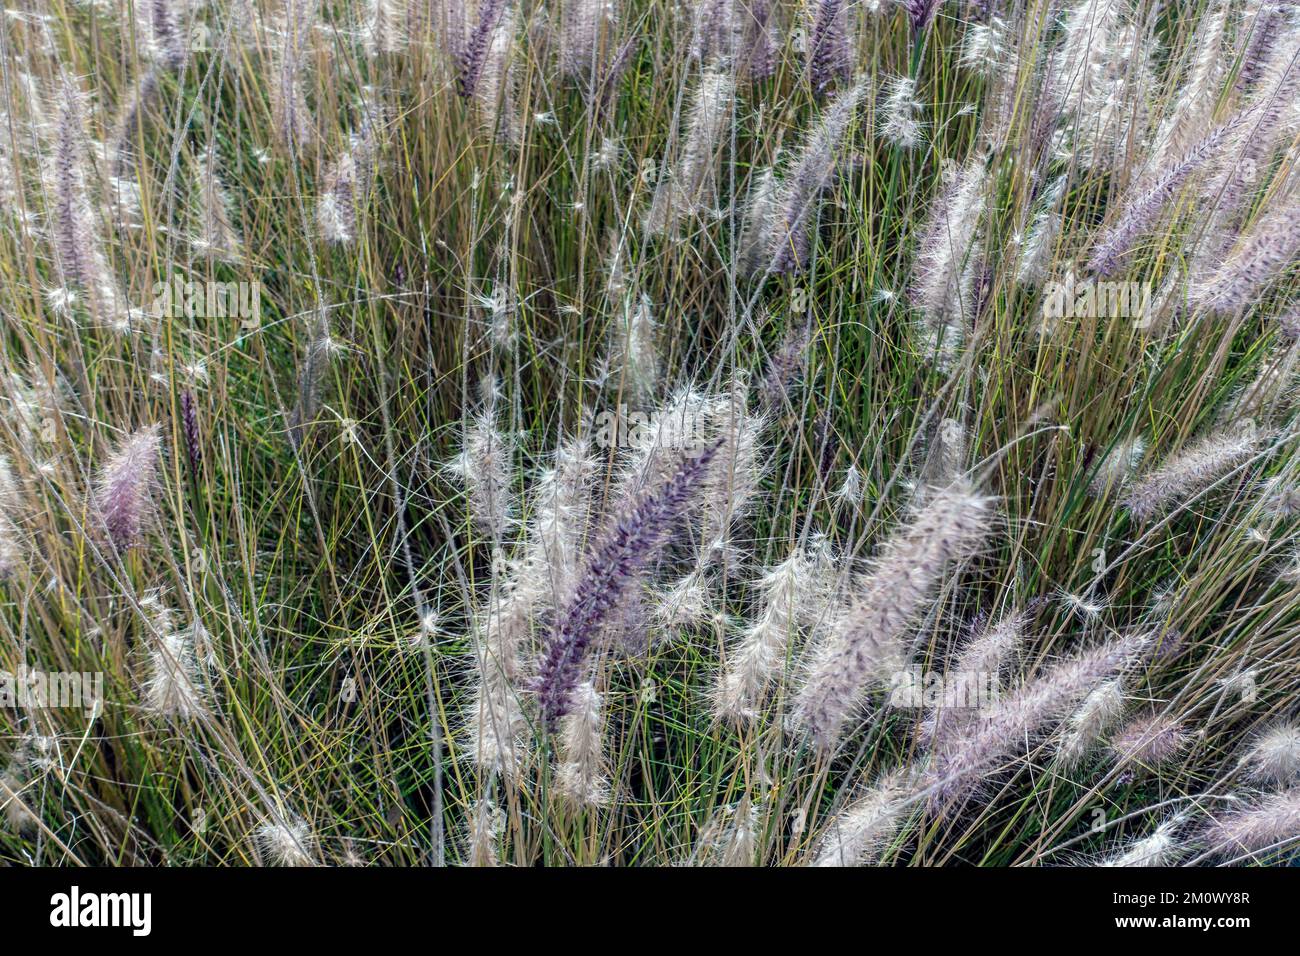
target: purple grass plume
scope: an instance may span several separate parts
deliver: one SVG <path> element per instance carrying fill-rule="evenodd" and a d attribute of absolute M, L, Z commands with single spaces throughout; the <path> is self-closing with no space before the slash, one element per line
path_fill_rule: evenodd
<path fill-rule="evenodd" d="M 156 515 L 156 491 L 161 450 L 160 427 L 155 424 L 140 429 L 123 439 L 99 471 L 94 494 L 95 511 L 110 542 L 120 554 L 139 543 L 145 530 Z"/>
<path fill-rule="evenodd" d="M 1169 167 L 1143 192 L 1128 201 L 1120 217 L 1098 240 L 1088 261 L 1088 270 L 1100 275 L 1110 275 L 1124 260 L 1138 238 L 1153 226 L 1157 217 L 1169 201 L 1174 198 L 1191 174 L 1216 155 L 1229 132 L 1242 118 L 1237 118 L 1218 127 Z"/>
<path fill-rule="evenodd" d="M 181 392 L 180 399 L 181 429 L 191 473 L 197 481 L 201 460 L 201 442 L 194 396 L 188 388 Z"/>
<path fill-rule="evenodd" d="M 934 494 L 906 527 L 887 541 L 869 576 L 861 584 L 824 639 L 813 650 L 806 678 L 795 700 L 794 725 L 809 733 L 819 747 L 832 748 L 871 685 L 886 682 L 904 667 L 904 639 L 908 629 L 925 608 L 952 564 L 973 554 L 986 535 L 991 517 L 992 499 L 978 495 L 964 480 Z"/>
<path fill-rule="evenodd" d="M 665 542 L 669 526 L 680 515 L 722 444 L 718 441 L 692 457 L 685 457 L 676 473 L 665 484 L 640 496 L 591 554 L 569 600 L 556 621 L 540 663 L 536 689 L 543 726 L 554 731 L 561 717 L 568 713 L 586 651 L 607 616 L 618 606 L 620 598 L 634 585 L 641 570 L 651 562 Z"/>
<path fill-rule="evenodd" d="M 1254 428 L 1247 427 L 1212 434 L 1175 454 L 1134 481 L 1124 500 L 1134 517 L 1140 521 L 1146 521 L 1173 506 L 1186 504 L 1187 500 L 1253 457 L 1261 437 Z"/>
<path fill-rule="evenodd" d="M 835 83 L 847 80 L 852 74 L 852 59 L 851 44 L 847 22 L 847 12 L 844 0 L 817 0 L 808 41 L 807 67 L 809 84 L 815 96 L 820 97 L 825 95 Z"/>
<path fill-rule="evenodd" d="M 473 97 L 480 81 L 494 34 L 509 5 L 509 0 L 484 0 L 480 7 L 478 19 L 458 55 L 458 92 L 462 98 L 469 99 Z"/>
<path fill-rule="evenodd" d="M 901 0 L 902 5 L 906 11 L 911 25 L 914 37 L 919 36 L 925 32 L 933 22 L 940 5 L 940 0 Z"/>
<path fill-rule="evenodd" d="M 934 794 L 936 804 L 965 801 L 987 774 L 1016 752 L 1023 752 L 1026 744 L 1050 721 L 1067 715 L 1070 709 L 1100 684 L 1137 659 L 1150 643 L 1145 637 L 1127 635 L 1057 664 L 1040 677 L 1026 684 L 948 739 L 936 754 L 923 779 L 923 786 Z"/>

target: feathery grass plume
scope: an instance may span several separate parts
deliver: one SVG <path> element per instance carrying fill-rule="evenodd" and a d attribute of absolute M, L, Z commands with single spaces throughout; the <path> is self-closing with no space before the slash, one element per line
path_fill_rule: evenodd
<path fill-rule="evenodd" d="M 1209 279 L 1192 285 L 1189 298 L 1192 304 L 1218 312 L 1234 312 L 1249 308 L 1256 303 L 1263 292 L 1300 254 L 1300 205 L 1293 203 L 1268 212 L 1247 235 L 1243 236 L 1236 249 Z"/>
<path fill-rule="evenodd" d="M 407 49 L 411 38 L 407 29 L 408 4 L 399 0 L 364 0 L 363 9 L 365 18 L 363 29 L 363 44 L 368 55 L 385 54 L 389 55 L 402 53 Z"/>
<path fill-rule="evenodd" d="M 924 123 L 920 118 L 922 106 L 917 96 L 915 79 L 905 76 L 894 76 L 887 80 L 885 101 L 878 107 L 880 116 L 878 131 L 882 137 L 902 149 L 911 149 L 920 144 L 924 129 Z"/>
<path fill-rule="evenodd" d="M 1057 757 L 1066 768 L 1076 768 L 1098 744 L 1102 737 L 1123 719 L 1127 704 L 1123 681 L 1114 678 L 1104 682 L 1089 693 L 1077 710 L 1071 715 L 1065 726 L 1062 738 L 1057 748 Z"/>
<path fill-rule="evenodd" d="M 1026 285 L 1037 285 L 1046 280 L 1063 225 L 1063 213 L 1061 205 L 1064 196 L 1067 177 L 1061 175 L 1043 193 L 1039 210 L 1036 214 L 1027 236 L 1019 246 L 1019 260 L 1017 266 L 1017 281 Z"/>
<path fill-rule="evenodd" d="M 642 294 L 634 305 L 629 297 L 622 300 L 621 319 L 611 331 L 608 350 L 600 377 L 609 387 L 639 403 L 650 402 L 659 390 L 661 363 L 657 341 L 657 326 L 653 318 L 649 297 Z"/>
<path fill-rule="evenodd" d="M 1213 205 L 1188 269 L 1191 279 L 1191 304 L 1206 305 L 1203 294 L 1241 237 L 1240 233 L 1260 184 L 1268 179 L 1260 173 L 1268 169 L 1281 139 L 1289 137 L 1294 124 L 1288 120 L 1300 88 L 1300 27 L 1287 33 L 1286 40 L 1263 64 L 1260 87 L 1248 97 L 1249 121 L 1237 124 L 1229 141 L 1220 152 L 1221 158 L 1203 193 Z"/>
<path fill-rule="evenodd" d="M 984 704 L 978 697 L 979 688 L 991 683 L 994 688 L 1000 686 L 1001 678 L 1022 648 L 1026 629 L 1031 622 L 1031 612 L 1024 610 L 1008 612 L 995 623 L 982 627 L 962 649 L 945 673 L 945 689 L 952 687 L 951 700 L 945 699 L 938 709 L 923 721 L 920 730 L 921 739 L 937 747 L 944 737 L 978 719 L 977 709 Z"/>
<path fill-rule="evenodd" d="M 1167 715 L 1157 714 L 1148 714 L 1137 717 L 1118 730 L 1109 743 L 1119 765 L 1137 764 L 1149 768 L 1157 767 L 1176 757 L 1186 744 L 1188 738 L 1180 723 Z"/>
<path fill-rule="evenodd" d="M 508 781 L 515 780 L 529 755 L 524 738 L 527 722 L 520 699 L 522 674 L 519 657 L 525 644 L 532 637 L 533 597 L 532 593 L 515 593 L 510 582 L 494 582 L 487 609 L 475 622 L 477 678 L 467 722 L 468 754 L 481 771 L 499 774 Z"/>
<path fill-rule="evenodd" d="M 921 779 L 921 788 L 934 792 L 936 805 L 964 801 L 978 785 L 982 777 L 1015 753 L 1023 751 L 1025 745 L 1051 721 L 1064 715 L 1103 681 L 1115 675 L 1147 649 L 1149 641 L 1143 636 L 1124 636 L 1063 661 L 980 714 L 978 719 L 945 740 Z"/>
<path fill-rule="evenodd" d="M 199 153 L 196 160 L 195 181 L 197 197 L 198 227 L 193 243 L 194 248 L 202 254 L 214 260 L 237 264 L 243 261 L 243 241 L 230 216 L 231 204 L 225 185 L 217 173 L 212 146 Z"/>
<path fill-rule="evenodd" d="M 689 384 L 676 390 L 657 410 L 648 429 L 642 429 L 641 440 L 636 442 L 619 471 L 610 501 L 627 501 L 649 488 L 669 480 L 678 470 L 683 450 L 695 449 L 708 439 L 709 417 L 713 396 Z M 600 439 L 608 444 L 615 440 L 606 434 Z"/>
<path fill-rule="evenodd" d="M 1294 343 L 1300 340 L 1300 305 L 1293 304 L 1282 314 L 1277 317 L 1276 322 L 1282 335 Z"/>
<path fill-rule="evenodd" d="M 265 821 L 257 829 L 255 835 L 260 851 L 271 865 L 286 867 L 309 867 L 315 865 L 314 854 L 316 839 L 307 821 L 295 819 L 284 822 Z"/>
<path fill-rule="evenodd" d="M 824 96 L 835 83 L 849 80 L 853 71 L 852 43 L 847 8 L 844 0 L 814 0 L 808 32 L 807 73 L 809 85 L 816 97 Z"/>
<path fill-rule="evenodd" d="M 1255 855 L 1278 849 L 1300 837 L 1300 788 L 1294 788 L 1264 797 L 1247 809 L 1215 815 L 1200 834 L 1200 840 L 1213 854 L 1230 859 L 1246 855 Z"/>
<path fill-rule="evenodd" d="M 759 492 L 761 479 L 767 463 L 762 437 L 770 421 L 762 413 L 749 411 L 747 378 L 737 375 L 727 391 L 713 398 L 706 407 L 706 426 L 716 435 L 721 436 L 721 444 L 711 466 L 701 480 L 696 493 L 699 514 L 700 566 L 726 557 L 731 547 L 730 532 L 733 522 L 753 506 Z"/>
<path fill-rule="evenodd" d="M 555 449 L 553 465 L 539 476 L 529 493 L 530 516 L 522 554 L 514 566 L 514 595 L 527 597 L 535 615 L 553 610 L 566 600 L 577 573 L 583 544 L 591 518 L 593 489 L 600 462 L 592 456 L 588 441 L 580 437 L 564 441 Z"/>
<path fill-rule="evenodd" d="M 634 585 L 641 572 L 663 546 L 669 528 L 691 498 L 722 443 L 717 442 L 696 454 L 684 457 L 676 473 L 667 482 L 638 496 L 623 512 L 601 542 L 592 551 L 568 601 L 555 620 L 539 665 L 536 691 L 544 727 L 551 731 L 570 709 L 572 693 L 587 650 L 605 618 L 616 608 L 623 593 Z"/>
<path fill-rule="evenodd" d="M 810 865 L 817 867 L 840 867 L 861 866 L 872 862 L 895 835 L 908 809 L 907 799 L 915 790 L 909 785 L 906 771 L 894 771 L 881 777 L 869 791 L 835 816 L 827 825 Z"/>
<path fill-rule="evenodd" d="M 912 298 L 920 313 L 928 352 L 942 369 L 950 368 L 965 339 L 966 329 L 973 317 L 972 266 L 975 259 L 981 222 L 985 212 L 987 173 L 982 163 L 975 161 L 958 173 L 945 193 L 935 202 L 918 247 Z"/>
<path fill-rule="evenodd" d="M 145 57 L 167 69 L 178 70 L 184 66 L 189 54 L 189 35 L 180 18 L 183 8 L 188 6 L 175 0 L 141 0 L 133 6 L 137 23 L 136 34 Z"/>
<path fill-rule="evenodd" d="M 496 18 L 478 67 L 471 95 L 484 129 L 495 133 L 499 143 L 516 146 L 523 132 L 516 99 L 515 54 L 516 13 L 513 5 L 506 4 Z M 485 6 L 492 4 L 496 0 L 485 0 Z"/>
<path fill-rule="evenodd" d="M 1268 729 L 1258 736 L 1247 753 L 1244 762 L 1251 777 L 1257 780 L 1273 784 L 1284 785 L 1291 783 L 1300 773 L 1300 727 L 1293 723 L 1282 723 Z"/>
<path fill-rule="evenodd" d="M 483 73 L 493 39 L 511 4 L 510 0 L 481 0 L 477 5 L 477 20 L 462 44 L 455 44 L 455 54 L 458 77 L 458 92 L 463 99 L 470 99 L 474 97 Z"/>
<path fill-rule="evenodd" d="M 117 182 L 128 177 L 135 154 L 136 137 L 140 134 L 147 108 L 156 99 L 159 89 L 158 73 L 151 67 L 143 73 L 132 87 L 130 93 L 117 112 L 107 150 L 110 174 Z"/>
<path fill-rule="evenodd" d="M 1213 117 L 1230 61 L 1225 59 L 1223 45 L 1231 7 L 1229 0 L 1211 0 L 1211 7 L 1203 17 L 1190 42 L 1192 57 L 1172 111 L 1160 126 L 1151 150 L 1151 158 L 1158 164 L 1167 156 L 1186 156 L 1212 129 Z M 1157 165 L 1153 173 L 1160 172 Z"/>
<path fill-rule="evenodd" d="M 975 23 L 968 23 L 963 37 L 962 50 L 958 65 L 981 75 L 989 75 L 1004 65 L 1006 52 L 1005 47 L 1006 24 L 1000 17 L 993 17 L 987 24 Z"/>
<path fill-rule="evenodd" d="M 591 106 L 602 119 L 611 117 L 622 80 L 638 46 L 639 36 L 633 31 L 617 49 L 595 85 L 595 94 L 591 100 Z"/>
<path fill-rule="evenodd" d="M 599 75 L 602 62 L 613 55 L 613 33 L 618 23 L 618 9 L 615 0 L 569 0 L 564 5 L 561 22 L 559 59 L 561 74 L 566 77 L 587 80 Z"/>
<path fill-rule="evenodd" d="M 719 848 L 717 865 L 723 867 L 751 867 L 756 865 L 758 826 L 758 807 L 751 804 L 747 797 L 735 808 L 729 828 Z"/>
<path fill-rule="evenodd" d="M 483 798 L 476 802 L 470 814 L 468 843 L 466 865 L 473 867 L 496 867 L 499 861 L 499 839 L 504 826 L 504 815 L 498 806 L 489 798 Z"/>
<path fill-rule="evenodd" d="M 1144 111 L 1145 99 L 1151 86 L 1149 42 L 1136 23 L 1126 21 L 1124 0 L 1081 0 L 1064 22 L 1064 38 L 1054 60 L 1049 86 L 1045 94 L 1055 102 L 1059 116 L 1065 119 L 1074 154 L 1081 165 L 1105 169 L 1121 161 L 1130 141 L 1139 134 L 1145 121 Z"/>
<path fill-rule="evenodd" d="M 1103 452 L 1095 473 L 1089 484 L 1089 493 L 1095 497 L 1102 497 L 1117 489 L 1127 487 L 1134 475 L 1146 451 L 1146 442 L 1141 436 L 1134 436 L 1120 441 L 1108 451 Z"/>
<path fill-rule="evenodd" d="M 302 73 L 318 15 L 318 0 L 286 0 L 279 26 L 279 40 L 273 52 L 272 81 L 269 85 L 273 123 L 281 143 L 293 154 L 300 155 L 309 151 L 316 142 L 317 123 L 306 98 Z"/>
<path fill-rule="evenodd" d="M 0 453 L 0 582 L 17 573 L 23 562 L 24 547 L 22 537 L 16 517 L 21 503 L 18 486 L 13 474 L 9 459 L 6 455 Z"/>
<path fill-rule="evenodd" d="M 1266 482 L 1261 490 L 1258 501 L 1264 513 L 1277 520 L 1284 520 L 1300 515 L 1300 487 L 1292 479 L 1282 476 L 1276 476 Z"/>
<path fill-rule="evenodd" d="M 502 542 L 513 520 L 514 496 L 511 489 L 515 445 L 513 439 L 497 425 L 496 395 L 493 388 L 482 411 L 474 415 L 466 427 L 460 454 L 448 466 L 448 471 L 464 483 L 468 495 L 469 513 L 474 522 L 496 542 Z"/>
<path fill-rule="evenodd" d="M 352 243 L 357 238 L 359 215 L 367 206 L 375 172 L 376 155 L 378 147 L 376 127 L 378 119 L 372 106 L 366 104 L 358 130 L 350 135 L 348 148 L 328 165 L 323 178 L 323 187 L 317 202 L 316 219 L 322 237 L 327 241 L 340 244 Z"/>
<path fill-rule="evenodd" d="M 774 171 L 771 167 L 765 167 L 753 177 L 745 210 L 736 258 L 737 271 L 743 276 L 750 278 L 761 275 L 772 261 L 776 240 L 780 210 L 779 184 Z"/>
<path fill-rule="evenodd" d="M 1246 46 L 1242 53 L 1235 86 L 1238 91 L 1244 90 L 1257 82 L 1276 42 L 1285 30 L 1284 9 L 1290 5 L 1290 0 L 1251 0 L 1243 20 L 1241 30 L 1249 37 Z"/>
<path fill-rule="evenodd" d="M 1062 40 L 1053 65 L 1053 74 L 1047 91 L 1059 112 L 1081 111 L 1093 96 L 1102 75 L 1106 58 L 1113 54 L 1117 34 L 1122 26 L 1121 4 L 1116 0 L 1081 0 L 1067 13 L 1062 30 Z"/>
<path fill-rule="evenodd" d="M 795 325 L 789 330 L 777 349 L 769 358 L 763 378 L 757 389 L 761 408 L 767 415 L 777 415 L 793 407 L 792 390 L 805 370 L 808 358 L 807 354 L 811 339 L 811 331 L 808 325 Z"/>
<path fill-rule="evenodd" d="M 432 15 L 432 30 L 435 42 L 443 62 L 449 70 L 459 90 L 459 80 L 466 50 L 468 22 L 465 0 L 432 0 L 430 7 Z"/>
<path fill-rule="evenodd" d="M 691 31 L 690 56 L 701 64 L 716 62 L 720 64 L 730 64 L 736 52 L 740 37 L 741 26 L 738 19 L 737 0 L 694 0 L 690 13 L 692 18 Z"/>
<path fill-rule="evenodd" d="M 1216 154 L 1231 129 L 1243 120 L 1240 115 L 1218 127 L 1194 146 L 1177 161 L 1159 173 L 1145 190 L 1133 195 L 1127 200 L 1121 213 L 1111 226 L 1101 234 L 1093 247 L 1087 266 L 1088 270 L 1102 276 L 1111 275 L 1126 259 L 1136 241 L 1153 227 L 1157 218 L 1169 201 L 1173 199 L 1191 174 Z"/>
<path fill-rule="evenodd" d="M 866 82 L 862 81 L 838 94 L 822 112 L 805 137 L 795 160 L 784 179 L 779 196 L 780 209 L 772 254 L 771 270 L 777 274 L 799 271 L 806 267 L 812 245 L 811 234 L 815 211 L 822 195 L 833 184 L 845 135 L 867 90 Z"/>
<path fill-rule="evenodd" d="M 845 471 L 844 477 L 839 487 L 834 493 L 834 497 L 854 507 L 860 504 L 862 499 L 862 483 L 861 474 L 855 463 L 850 465 Z"/>
<path fill-rule="evenodd" d="M 1144 472 L 1132 483 L 1123 500 L 1135 518 L 1144 522 L 1175 505 L 1180 505 L 1227 473 L 1250 460 L 1261 442 L 1261 433 L 1248 425 L 1211 434 L 1172 455 L 1157 466 Z"/>
<path fill-rule="evenodd" d="M 771 0 L 737 0 L 740 7 L 738 15 L 741 20 L 741 50 L 740 59 L 750 81 L 757 83 L 769 78 L 775 73 L 776 59 L 775 25 Z"/>
<path fill-rule="evenodd" d="M 56 255 L 56 271 L 63 289 L 58 290 L 58 301 L 68 303 L 78 300 L 73 290 L 78 290 L 84 298 L 87 311 L 95 324 L 124 331 L 131 326 L 124 307 L 124 298 L 118 287 L 105 252 L 99 224 L 94 211 L 89 183 L 89 145 L 86 138 L 82 94 L 70 78 L 64 76 L 54 105 L 55 119 L 48 174 L 51 200 L 49 231 Z"/>
<path fill-rule="evenodd" d="M 1133 842 L 1124 850 L 1102 860 L 1099 865 L 1105 867 L 1164 867 L 1174 865 L 1187 851 L 1187 843 L 1177 838 L 1178 832 L 1185 822 L 1183 815 L 1176 814 L 1160 823 L 1150 835 Z"/>
<path fill-rule="evenodd" d="M 904 666 L 904 634 L 926 607 L 950 565 L 972 555 L 985 538 L 991 521 L 992 499 L 978 495 L 969 483 L 960 481 L 930 497 L 906 525 L 885 543 L 869 575 L 857 585 L 829 631 L 812 650 L 807 672 L 795 700 L 794 725 L 808 732 L 819 746 L 832 747 L 871 684 L 884 681 Z"/>
<path fill-rule="evenodd" d="M 801 620 L 806 620 L 812 607 L 816 605 L 820 582 L 816 578 L 814 561 L 801 546 L 796 546 L 788 558 L 762 576 L 760 609 L 757 619 L 746 630 L 736 647 L 728 653 L 725 666 L 719 673 L 714 691 L 714 712 L 720 720 L 737 723 L 756 719 L 766 691 L 782 670 L 789 655 L 792 640 L 798 632 Z"/>
<path fill-rule="evenodd" d="M 681 219 L 702 214 L 709 209 L 715 198 L 717 165 L 719 156 L 726 143 L 735 108 L 734 76 L 719 70 L 710 70 L 701 75 L 690 110 L 685 138 L 680 148 L 676 163 L 664 173 L 653 197 L 646 219 L 646 229 L 653 234 L 674 234 Z"/>
<path fill-rule="evenodd" d="M 337 350 L 337 346 L 330 334 L 328 313 L 324 307 L 316 307 L 308 332 L 309 336 L 298 375 L 297 392 L 297 401 L 287 420 L 290 441 L 294 448 L 302 447 L 316 421 L 330 360 Z"/>
<path fill-rule="evenodd" d="M 1264 361 L 1256 377 L 1246 385 L 1236 388 L 1224 402 L 1216 417 L 1217 424 L 1225 428 L 1239 421 L 1269 422 L 1277 420 L 1295 407 L 1296 398 L 1294 385 L 1300 353 L 1289 350 L 1283 354 L 1270 354 Z"/>
<path fill-rule="evenodd" d="M 1291 138 L 1296 126 L 1294 114 L 1296 97 L 1300 92 L 1300 26 L 1294 26 L 1282 35 L 1282 41 L 1263 64 L 1259 89 L 1250 100 L 1250 122 L 1241 127 L 1230 151 L 1231 158 L 1225 160 L 1220 180 L 1211 187 L 1211 193 L 1224 192 L 1219 198 L 1218 211 L 1230 214 L 1228 221 L 1233 226 L 1238 224 L 1251 197 L 1262 180 L 1260 173 L 1267 168 L 1282 140 Z"/>
<path fill-rule="evenodd" d="M 654 621 L 662 630 L 670 632 L 684 628 L 700 627 L 719 617 L 718 602 L 714 595 L 709 574 L 703 569 L 698 567 L 661 590 L 657 595 L 653 615 Z"/>
<path fill-rule="evenodd" d="M 918 473 L 916 493 L 919 500 L 935 488 L 946 487 L 967 472 L 966 464 L 969 452 L 969 436 L 965 427 L 958 419 L 944 418 L 935 424 L 927 436 L 924 459 Z"/>
<path fill-rule="evenodd" d="M 160 426 L 153 423 L 123 438 L 98 471 L 94 495 L 94 507 L 100 523 L 116 551 L 123 552 L 139 543 L 145 530 L 154 521 L 157 511 L 156 496 L 161 450 Z"/>
<path fill-rule="evenodd" d="M 604 765 L 603 715 L 602 710 L 603 698 L 589 679 L 578 684 L 572 692 L 569 712 L 561 719 L 559 742 L 560 761 L 555 774 L 555 787 L 562 798 L 578 807 L 597 807 L 605 804 L 610 793 Z"/>
<path fill-rule="evenodd" d="M 151 633 L 151 646 L 148 653 L 148 676 L 143 685 L 141 697 L 146 710 L 164 718 L 185 722 L 203 717 L 208 714 L 204 680 L 200 668 L 195 637 L 202 628 L 197 621 L 189 627 L 177 627 L 175 612 L 164 606 L 156 594 L 140 602 L 145 610 Z"/>

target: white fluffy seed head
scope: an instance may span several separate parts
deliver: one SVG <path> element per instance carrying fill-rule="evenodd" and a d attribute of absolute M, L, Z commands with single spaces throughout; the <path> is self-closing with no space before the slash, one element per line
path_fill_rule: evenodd
<path fill-rule="evenodd" d="M 1159 824 L 1150 835 L 1134 842 L 1126 849 L 1102 861 L 1099 865 L 1106 867 L 1152 867 L 1173 865 L 1187 851 L 1186 842 L 1178 839 L 1178 831 L 1185 819 L 1180 815 L 1176 815 Z"/>
<path fill-rule="evenodd" d="M 725 669 L 719 674 L 714 693 L 714 710 L 719 719 L 730 722 L 741 722 L 755 719 L 765 694 L 785 664 L 793 638 L 798 632 L 802 608 L 817 602 L 814 593 L 818 586 L 812 561 L 801 547 L 796 547 L 788 558 L 763 576 L 761 587 L 763 595 L 757 619 L 744 633 L 738 645 L 729 652 Z"/>
<path fill-rule="evenodd" d="M 569 712 L 561 719 L 560 740 L 561 759 L 555 775 L 555 786 L 561 798 L 577 807 L 600 807 L 608 801 L 609 787 L 604 764 L 604 749 L 603 698 L 591 681 L 584 681 L 572 690 Z"/>
<path fill-rule="evenodd" d="M 1123 682 L 1117 678 L 1104 682 L 1091 692 L 1067 722 L 1064 734 L 1058 748 L 1058 757 L 1067 767 L 1077 766 L 1097 744 L 1102 737 L 1122 719 L 1126 708 L 1126 701 Z"/>
<path fill-rule="evenodd" d="M 885 99 L 880 108 L 879 132 L 882 137 L 904 149 L 911 149 L 921 142 L 924 130 L 924 123 L 920 117 L 922 107 L 917 98 L 915 80 L 905 76 L 894 76 L 887 81 Z"/>
<path fill-rule="evenodd" d="M 306 821 L 300 820 L 291 820 L 284 822 L 266 821 L 257 828 L 256 837 L 260 850 L 268 862 L 275 866 L 303 867 L 316 865 L 313 856 L 315 837 Z"/>
<path fill-rule="evenodd" d="M 815 867 L 838 867 L 859 866 L 871 862 L 895 834 L 907 809 L 908 788 L 904 774 L 897 772 L 883 776 L 871 790 L 832 819 L 824 830 L 821 842 L 811 862 Z"/>
<path fill-rule="evenodd" d="M 154 633 L 154 646 L 149 653 L 149 674 L 144 687 L 143 697 L 145 708 L 160 716 L 184 722 L 200 718 L 208 713 L 203 680 L 196 652 L 195 626 L 178 630 L 170 628 Z"/>
<path fill-rule="evenodd" d="M 1283 723 L 1264 731 L 1256 740 L 1247 754 L 1246 763 L 1250 775 L 1257 780 L 1274 784 L 1288 784 L 1300 774 L 1300 727 L 1293 723 Z"/>
<path fill-rule="evenodd" d="M 476 803 L 470 816 L 467 861 L 467 865 L 477 867 L 495 867 L 498 863 L 500 835 L 504 827 L 504 815 L 498 806 L 490 799 L 484 798 Z"/>
<path fill-rule="evenodd" d="M 511 437 L 497 426 L 492 402 L 486 410 L 471 417 L 466 426 L 461 453 L 448 465 L 448 471 L 459 479 L 466 488 L 471 518 L 498 542 L 503 539 L 511 523 L 514 504 L 512 489 L 514 443 Z"/>
<path fill-rule="evenodd" d="M 1210 851 L 1225 859 L 1232 859 L 1276 849 L 1300 836 L 1300 787 L 1267 796 L 1246 809 L 1220 814 L 1212 818 L 1201 835 L 1201 839 Z"/>

